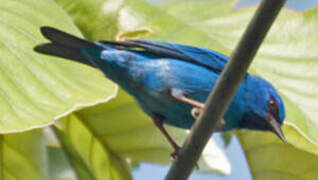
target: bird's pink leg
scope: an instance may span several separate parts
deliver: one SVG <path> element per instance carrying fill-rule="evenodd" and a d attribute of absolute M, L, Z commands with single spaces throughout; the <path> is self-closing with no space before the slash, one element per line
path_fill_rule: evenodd
<path fill-rule="evenodd" d="M 205 105 L 202 103 L 188 98 L 184 96 L 180 96 L 172 93 L 172 96 L 176 99 L 183 102 L 191 105 L 197 108 L 202 110 L 203 109 Z"/>
<path fill-rule="evenodd" d="M 171 157 L 174 159 L 176 159 L 177 156 L 180 149 L 180 148 L 168 133 L 165 128 L 164 128 L 162 119 L 156 117 L 154 118 L 153 119 L 154 123 L 156 126 L 162 133 L 168 141 L 171 144 L 175 151 L 171 154 Z"/>
<path fill-rule="evenodd" d="M 204 104 L 195 100 L 193 100 L 189 98 L 185 97 L 184 93 L 180 90 L 175 90 L 174 88 L 171 92 L 171 96 L 175 98 L 177 100 L 193 106 L 193 109 L 191 111 L 191 115 L 195 118 L 202 112 L 205 106 Z"/>

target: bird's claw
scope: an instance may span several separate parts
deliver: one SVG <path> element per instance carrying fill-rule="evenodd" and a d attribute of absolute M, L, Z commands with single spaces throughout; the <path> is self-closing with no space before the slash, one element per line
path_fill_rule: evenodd
<path fill-rule="evenodd" d="M 175 160 L 178 156 L 178 151 L 174 151 L 174 152 L 170 154 L 170 156 L 171 160 Z"/>
<path fill-rule="evenodd" d="M 171 156 L 171 160 L 176 160 L 177 156 L 178 157 L 180 149 L 182 148 L 178 147 L 172 154 L 171 152 L 170 158 Z M 199 166 L 196 162 L 195 167 L 196 168 L 194 169 L 199 170 Z"/>
<path fill-rule="evenodd" d="M 178 146 L 173 147 L 175 148 L 175 151 L 172 153 L 170 155 L 171 160 L 174 160 L 178 157 L 180 149 L 182 149 Z"/>
<path fill-rule="evenodd" d="M 197 119 L 199 117 L 203 110 L 202 108 L 193 107 L 191 110 L 191 114 L 193 118 Z M 225 125 L 226 123 L 224 119 L 222 118 L 216 128 L 217 131 L 221 131 Z"/>

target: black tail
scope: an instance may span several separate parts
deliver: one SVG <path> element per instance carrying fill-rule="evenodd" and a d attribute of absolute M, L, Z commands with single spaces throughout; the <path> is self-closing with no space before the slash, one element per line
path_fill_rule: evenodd
<path fill-rule="evenodd" d="M 34 50 L 37 52 L 45 54 L 52 55 L 59 57 L 61 57 L 86 64 L 92 66 L 87 59 L 80 51 L 80 49 L 85 48 L 96 48 L 101 49 L 101 47 L 92 42 L 82 39 L 56 29 L 51 27 L 41 27 L 41 33 L 42 33 L 44 37 L 45 37 L 52 42 L 50 43 L 42 44 L 35 47 Z"/>

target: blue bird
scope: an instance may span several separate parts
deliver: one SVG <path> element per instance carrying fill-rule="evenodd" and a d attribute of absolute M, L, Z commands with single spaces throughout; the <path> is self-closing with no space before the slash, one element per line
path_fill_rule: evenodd
<path fill-rule="evenodd" d="M 210 92 L 214 86 L 229 58 L 217 52 L 207 49 L 178 44 L 147 40 L 104 41 L 92 42 L 82 39 L 76 37 L 51 27 L 41 27 L 41 33 L 52 42 L 36 46 L 35 51 L 46 54 L 61 57 L 89 65 L 100 70 L 110 79 L 116 83 L 135 98 L 143 111 L 152 118 L 155 124 L 175 149 L 172 157 L 176 157 L 179 147 L 172 139 L 164 128 L 163 123 L 178 127 L 187 129 L 191 128 L 196 118 L 204 107 L 203 101 L 205 102 Z M 281 129 L 285 116 L 285 112 L 283 102 L 277 91 L 270 83 L 259 77 L 253 75 L 247 74 L 237 90 L 236 94 L 222 120 L 217 130 L 222 131 L 226 131 L 236 129 L 247 129 L 271 131 L 277 135 L 281 140 L 285 141 L 283 133 Z"/>

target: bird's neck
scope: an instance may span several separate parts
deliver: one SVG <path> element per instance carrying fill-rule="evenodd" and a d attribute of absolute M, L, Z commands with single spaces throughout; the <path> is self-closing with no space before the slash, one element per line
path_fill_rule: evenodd
<path fill-rule="evenodd" d="M 246 75 L 246 77 L 244 78 L 236 92 L 236 93 L 228 109 L 225 114 L 224 118 L 226 122 L 226 123 L 222 129 L 225 131 L 234 129 L 238 128 L 240 123 L 243 118 L 245 111 L 246 113 L 248 98 L 249 90 L 248 86 L 250 79 L 251 81 L 251 77 L 250 75 Z"/>

